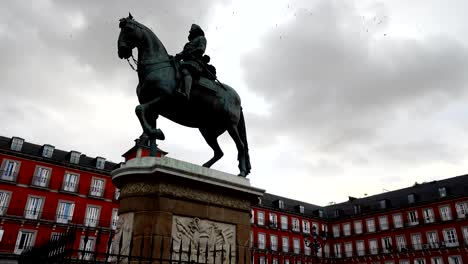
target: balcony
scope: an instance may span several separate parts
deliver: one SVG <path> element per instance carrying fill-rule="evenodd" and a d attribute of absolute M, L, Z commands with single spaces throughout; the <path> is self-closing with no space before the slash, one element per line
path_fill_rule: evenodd
<path fill-rule="evenodd" d="M 100 187 L 92 186 L 90 187 L 89 196 L 96 197 L 102 197 L 104 193 L 104 188 Z"/>
<path fill-rule="evenodd" d="M 34 209 L 32 210 L 24 210 L 24 217 L 27 219 L 36 220 L 40 218 L 42 214 L 42 211 L 38 209 Z"/>
<path fill-rule="evenodd" d="M 63 184 L 62 191 L 71 192 L 77 192 L 78 184 L 79 183 L 69 182 L 64 182 Z"/>
<path fill-rule="evenodd" d="M 10 182 L 15 182 L 17 181 L 18 171 L 6 170 L 0 170 L 0 180 Z"/>

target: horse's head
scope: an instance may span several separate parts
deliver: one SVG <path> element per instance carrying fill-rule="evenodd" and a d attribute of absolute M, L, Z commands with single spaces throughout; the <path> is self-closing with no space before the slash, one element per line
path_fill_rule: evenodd
<path fill-rule="evenodd" d="M 142 28 L 140 24 L 134 20 L 131 14 L 126 18 L 120 19 L 119 26 L 121 30 L 118 40 L 118 56 L 122 59 L 126 59 L 132 56 L 132 52 L 133 48 L 137 47 L 140 40 L 142 36 Z"/>

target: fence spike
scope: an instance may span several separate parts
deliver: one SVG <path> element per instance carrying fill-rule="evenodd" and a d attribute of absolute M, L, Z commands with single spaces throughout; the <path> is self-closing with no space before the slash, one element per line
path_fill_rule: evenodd
<path fill-rule="evenodd" d="M 222 244 L 221 253 L 221 264 L 224 263 L 224 244 Z"/>
<path fill-rule="evenodd" d="M 180 241 L 179 254 L 179 259 L 178 263 L 181 264 L 182 252 L 183 241 L 182 237 Z"/>
<path fill-rule="evenodd" d="M 174 240 L 172 239 L 171 239 L 170 249 L 169 264 L 172 264 L 173 254 L 174 250 L 173 252 L 173 244 Z M 163 242 L 163 237 L 162 240 Z M 160 264 L 162 264 L 161 262 Z"/>
<path fill-rule="evenodd" d="M 197 264 L 199 263 L 200 249 L 200 241 L 198 241 L 197 246 L 197 262 L 196 260 Z"/>
<path fill-rule="evenodd" d="M 208 260 L 208 253 L 209 249 L 208 242 L 206 243 L 205 256 L 205 264 L 207 264 Z"/>
<path fill-rule="evenodd" d="M 229 244 L 229 262 L 227 263 L 231 264 L 232 256 L 232 246 L 233 245 Z"/>
<path fill-rule="evenodd" d="M 107 248 L 105 258 L 105 262 L 108 262 L 109 257 L 110 249 L 112 245 L 112 240 L 113 236 L 112 238 L 113 231 L 111 230 L 109 233 L 109 235 L 107 244 Z"/>
<path fill-rule="evenodd" d="M 121 253 L 122 248 L 123 244 L 124 233 L 122 229 L 120 240 L 119 243 L 118 254 L 117 259 L 117 263 L 120 263 Z"/>
<path fill-rule="evenodd" d="M 217 263 L 216 262 L 216 243 L 214 243 L 213 258 L 213 264 Z"/>
<path fill-rule="evenodd" d="M 239 246 L 236 246 L 236 250 L 235 248 L 236 252 L 236 264 L 239 264 L 240 252 Z M 245 262 L 244 264 L 246 264 Z"/>

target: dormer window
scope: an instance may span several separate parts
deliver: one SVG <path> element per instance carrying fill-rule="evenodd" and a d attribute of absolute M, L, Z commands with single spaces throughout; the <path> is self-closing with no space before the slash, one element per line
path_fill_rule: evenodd
<path fill-rule="evenodd" d="M 79 163 L 79 161 L 81 153 L 75 151 L 71 151 L 70 156 L 70 163 L 77 164 Z"/>
<path fill-rule="evenodd" d="M 318 215 L 321 219 L 322 218 L 324 217 L 324 213 L 323 209 L 318 209 Z"/>
<path fill-rule="evenodd" d="M 441 187 L 438 189 L 440 198 L 446 197 L 447 195 L 446 187 Z"/>
<path fill-rule="evenodd" d="M 302 214 L 304 214 L 304 206 L 300 205 L 299 206 L 299 212 Z"/>
<path fill-rule="evenodd" d="M 280 209 L 284 209 L 284 201 L 280 200 L 278 200 L 278 208 Z"/>
<path fill-rule="evenodd" d="M 105 165 L 105 159 L 101 157 L 97 157 L 96 160 L 96 168 L 99 169 L 104 169 Z"/>
<path fill-rule="evenodd" d="M 53 154 L 54 148 L 54 146 L 48 145 L 44 145 L 43 148 L 42 156 L 47 158 L 51 158 Z"/>
<path fill-rule="evenodd" d="M 16 151 L 21 151 L 24 141 L 24 139 L 17 137 L 13 137 L 11 143 L 10 149 Z"/>
<path fill-rule="evenodd" d="M 408 194 L 408 203 L 411 204 L 415 203 L 415 196 L 412 192 L 412 194 Z"/>
<path fill-rule="evenodd" d="M 356 215 L 361 213 L 361 209 L 360 205 L 356 204 L 355 206 L 354 204 L 354 214 L 356 214 Z"/>
<path fill-rule="evenodd" d="M 386 209 L 387 207 L 388 200 L 384 199 L 380 200 L 379 203 L 380 209 Z"/>

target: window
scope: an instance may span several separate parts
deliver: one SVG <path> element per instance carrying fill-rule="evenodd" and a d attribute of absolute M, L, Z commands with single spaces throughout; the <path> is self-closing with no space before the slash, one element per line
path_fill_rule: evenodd
<path fill-rule="evenodd" d="M 344 236 L 350 236 L 351 234 L 351 227 L 350 223 L 347 223 L 343 224 L 343 232 Z"/>
<path fill-rule="evenodd" d="M 336 238 L 340 236 L 340 226 L 338 225 L 333 225 L 332 230 L 333 228 L 333 236 Z"/>
<path fill-rule="evenodd" d="M 341 252 L 341 244 L 339 243 L 335 244 L 334 245 L 334 253 L 336 258 L 340 258 L 342 257 Z"/>
<path fill-rule="evenodd" d="M 79 163 L 81 153 L 75 151 L 71 151 L 70 154 L 70 163 L 77 164 Z"/>
<path fill-rule="evenodd" d="M 307 234 L 311 233 L 310 232 L 310 222 L 305 220 L 303 220 L 302 223 L 303 232 Z"/>
<path fill-rule="evenodd" d="M 468 216 L 468 209 L 467 202 L 459 202 L 461 203 L 456 203 L 456 207 L 457 215 L 458 218 L 464 218 Z"/>
<path fill-rule="evenodd" d="M 258 233 L 258 247 L 259 249 L 263 249 L 264 251 L 266 244 L 266 238 L 265 233 Z"/>
<path fill-rule="evenodd" d="M 383 199 L 384 200 L 380 200 L 379 203 L 380 209 L 386 209 L 387 205 L 387 200 Z"/>
<path fill-rule="evenodd" d="M 375 232 L 375 222 L 373 218 L 369 218 L 371 219 L 366 219 L 367 232 Z"/>
<path fill-rule="evenodd" d="M 324 211 L 322 209 L 318 209 L 318 216 L 321 218 L 325 217 L 324 216 Z"/>
<path fill-rule="evenodd" d="M 462 261 L 461 256 L 449 256 L 448 259 L 449 264 L 462 264 Z"/>
<path fill-rule="evenodd" d="M 50 168 L 46 168 L 41 166 L 37 166 L 34 174 L 32 184 L 36 186 L 44 187 L 48 187 L 51 171 L 51 169 Z"/>
<path fill-rule="evenodd" d="M 249 222 L 254 223 L 254 211 L 252 208 L 251 213 L 251 221 Z M 117 195 L 117 191 L 118 189 L 116 188 L 114 196 L 115 200 L 118 200 L 118 196 L 117 198 L 115 198 Z M 119 197 L 120 195 L 120 190 L 119 192 Z"/>
<path fill-rule="evenodd" d="M 361 256 L 365 255 L 365 250 L 364 241 L 360 240 L 361 241 L 356 241 L 356 245 L 357 255 L 360 256 Z"/>
<path fill-rule="evenodd" d="M 279 264 L 278 259 L 279 258 L 272 258 L 272 264 Z"/>
<path fill-rule="evenodd" d="M 262 211 L 257 211 L 257 224 L 260 225 L 264 225 L 264 212 Z"/>
<path fill-rule="evenodd" d="M 289 238 L 287 237 L 282 237 L 282 249 L 284 253 L 285 251 L 285 253 L 289 251 Z"/>
<path fill-rule="evenodd" d="M 281 229 L 286 230 L 288 229 L 288 217 L 283 215 L 281 217 Z"/>
<path fill-rule="evenodd" d="M 270 242 L 271 250 L 276 251 L 278 250 L 278 237 L 275 235 L 270 235 Z"/>
<path fill-rule="evenodd" d="M 20 163 L 18 161 L 8 160 L 5 159 L 0 170 L 0 178 L 1 180 L 12 181 L 16 181 L 16 177 L 18 173 Z"/>
<path fill-rule="evenodd" d="M 468 245 L 468 227 L 466 226 L 462 228 L 463 235 L 464 239 L 466 245 Z"/>
<path fill-rule="evenodd" d="M 254 238 L 253 233 L 254 232 L 250 231 L 250 248 L 253 248 Z"/>
<path fill-rule="evenodd" d="M 447 192 L 445 187 L 441 187 L 438 189 L 440 198 L 446 197 L 447 196 Z"/>
<path fill-rule="evenodd" d="M 29 249 L 30 248 L 34 245 L 35 237 L 35 232 L 33 231 L 23 230 L 19 230 L 17 240 L 15 246 L 14 254 L 20 254 L 25 250 Z"/>
<path fill-rule="evenodd" d="M 38 197 L 30 196 L 28 199 L 26 206 L 25 213 L 25 218 L 30 219 L 37 219 L 40 217 L 41 209 L 42 211 L 43 201 L 45 199 Z"/>
<path fill-rule="evenodd" d="M 394 214 L 393 217 L 393 222 L 394 228 L 399 228 L 403 227 L 403 225 L 402 214 Z"/>
<path fill-rule="evenodd" d="M 410 264 L 409 260 L 401 260 L 400 259 L 399 264 Z"/>
<path fill-rule="evenodd" d="M 431 231 L 427 232 L 427 241 L 428 243 L 430 248 L 438 248 L 438 238 L 437 231 Z"/>
<path fill-rule="evenodd" d="M 432 257 L 431 260 L 431 264 L 443 264 L 442 258 L 440 257 Z"/>
<path fill-rule="evenodd" d="M 358 220 L 360 221 L 355 221 L 354 224 L 354 230 L 355 234 L 361 234 L 362 232 L 362 221 Z"/>
<path fill-rule="evenodd" d="M 280 209 L 284 209 L 284 202 L 282 200 L 278 200 L 278 208 Z"/>
<path fill-rule="evenodd" d="M 295 254 L 299 254 L 300 252 L 300 240 L 298 238 L 294 238 L 293 241 L 293 249 Z"/>
<path fill-rule="evenodd" d="M 420 259 L 415 259 L 414 263 L 417 264 L 426 264 L 426 263 L 425 259 L 419 258 Z"/>
<path fill-rule="evenodd" d="M 66 172 L 64 177 L 63 188 L 64 191 L 75 192 L 77 191 L 78 183 L 79 174 L 70 173 Z"/>
<path fill-rule="evenodd" d="M 290 263 L 289 259 L 285 258 L 287 259 L 284 259 L 284 264 L 290 264 Z"/>
<path fill-rule="evenodd" d="M 99 169 L 104 169 L 105 165 L 105 159 L 101 157 L 97 157 L 96 160 L 96 168 Z"/>
<path fill-rule="evenodd" d="M 299 205 L 298 209 L 299 207 L 299 212 L 302 214 L 304 214 L 305 210 L 304 212 L 304 206 L 300 205 Z"/>
<path fill-rule="evenodd" d="M 409 212 L 408 213 L 408 221 L 410 225 L 415 225 L 419 224 L 417 211 L 411 211 Z"/>
<path fill-rule="evenodd" d="M 411 238 L 412 244 L 414 250 L 421 250 L 422 248 L 422 243 L 421 234 L 419 233 L 414 233 L 416 234 L 411 234 Z"/>
<path fill-rule="evenodd" d="M 292 230 L 298 232 L 300 231 L 300 227 L 299 220 L 298 218 L 292 218 Z"/>
<path fill-rule="evenodd" d="M 269 213 L 269 226 L 272 228 L 277 228 L 277 215 L 272 213 Z"/>
<path fill-rule="evenodd" d="M 115 187 L 114 198 L 116 200 L 118 200 L 120 196 L 120 189 L 116 188 Z M 251 223 L 255 222 L 254 221 L 254 212 L 252 209 Z"/>
<path fill-rule="evenodd" d="M 7 213 L 8 205 L 10 200 L 11 194 L 10 192 L 5 192 L 7 191 L 0 190 L 0 215 L 4 215 Z"/>
<path fill-rule="evenodd" d="M 398 235 L 397 237 L 396 235 L 396 239 L 397 247 L 399 252 L 405 252 L 407 249 L 405 236 L 403 235 Z"/>
<path fill-rule="evenodd" d="M 306 244 L 306 240 L 304 240 L 304 254 L 308 256 L 312 253 L 311 252 L 310 244 Z"/>
<path fill-rule="evenodd" d="M 80 259 L 89 260 L 91 260 L 93 257 L 94 248 L 95 244 L 95 238 L 93 237 L 87 237 L 87 238 L 83 236 L 84 237 L 81 237 L 80 245 L 78 254 Z M 84 257 L 83 255 L 84 253 Z"/>
<path fill-rule="evenodd" d="M 102 197 L 104 192 L 104 181 L 103 179 L 93 178 L 92 181 L 90 189 L 90 195 L 93 196 L 98 197 Z"/>
<path fill-rule="evenodd" d="M 413 194 L 408 194 L 408 203 L 411 204 L 415 203 L 415 195 Z"/>
<path fill-rule="evenodd" d="M 57 222 L 60 223 L 66 223 L 64 224 L 71 222 L 71 221 L 73 217 L 74 207 L 74 203 L 70 202 L 62 201 L 60 201 L 58 205 L 57 214 Z"/>
<path fill-rule="evenodd" d="M 114 208 L 112 211 L 111 224 L 111 228 L 112 230 L 116 230 L 119 217 L 118 212 L 118 208 Z"/>
<path fill-rule="evenodd" d="M 47 158 L 51 158 L 53 154 L 54 148 L 54 146 L 48 145 L 44 145 L 43 147 L 42 156 Z"/>
<path fill-rule="evenodd" d="M 392 246 L 391 237 L 383 237 L 381 241 L 382 241 L 382 248 L 384 253 L 390 253 L 392 249 Z"/>
<path fill-rule="evenodd" d="M 260 256 L 259 259 L 259 263 L 257 264 L 266 264 L 265 261 L 265 257 L 264 256 Z"/>
<path fill-rule="evenodd" d="M 443 221 L 447 221 L 452 219 L 450 207 L 449 205 L 445 205 L 447 206 L 442 206 L 439 208 L 440 212 L 441 220 Z"/>
<path fill-rule="evenodd" d="M 329 256 L 330 258 L 330 248 L 329 244 L 325 244 L 324 247 L 324 257 L 328 258 Z"/>
<path fill-rule="evenodd" d="M 389 228 L 388 223 L 388 217 L 386 216 L 381 216 L 379 217 L 379 221 L 380 229 L 383 230 L 387 230 Z"/>
<path fill-rule="evenodd" d="M 374 254 L 372 255 L 378 254 L 378 244 L 376 239 L 371 239 L 370 241 L 369 239 L 369 244 L 370 254 Z"/>
<path fill-rule="evenodd" d="M 13 137 L 12 140 L 11 144 L 10 149 L 16 151 L 21 151 L 24 141 L 24 139 L 16 137 Z"/>
<path fill-rule="evenodd" d="M 425 208 L 424 210 L 423 208 L 423 213 L 424 223 L 431 223 L 435 221 L 434 217 L 434 213 L 432 208 Z"/>
<path fill-rule="evenodd" d="M 345 256 L 348 257 L 352 257 L 353 253 L 353 250 L 352 243 L 350 242 L 346 243 L 345 244 Z"/>
<path fill-rule="evenodd" d="M 449 228 L 451 229 L 444 229 L 443 232 L 445 243 L 446 246 L 451 247 L 458 246 L 458 244 L 456 232 L 454 228 Z"/>
<path fill-rule="evenodd" d="M 356 215 L 361 213 L 361 210 L 360 205 L 354 205 L 354 214 Z"/>
<path fill-rule="evenodd" d="M 92 206 L 88 206 L 86 212 L 85 220 L 84 223 L 86 226 L 95 227 L 97 226 L 99 220 L 100 208 L 101 207 Z"/>

